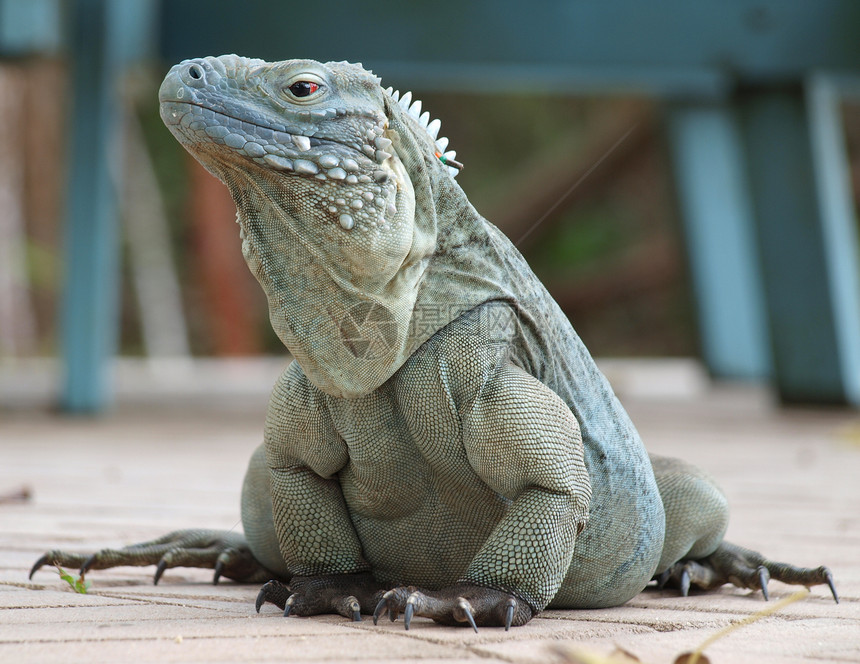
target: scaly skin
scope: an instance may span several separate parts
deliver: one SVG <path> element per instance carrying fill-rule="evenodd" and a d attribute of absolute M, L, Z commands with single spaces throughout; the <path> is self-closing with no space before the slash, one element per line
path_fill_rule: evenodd
<path fill-rule="evenodd" d="M 453 157 L 436 138 L 439 126 L 358 65 L 297 60 L 275 63 L 226 56 L 185 61 L 170 70 L 160 90 L 161 116 L 176 138 L 229 189 L 237 206 L 243 255 L 269 298 L 271 325 L 296 359 L 273 388 L 263 446 L 252 458 L 243 491 L 243 520 L 248 546 L 259 566 L 235 565 L 233 578 L 257 579 L 264 570 L 276 578 L 261 589 L 257 607 L 269 600 L 290 614 L 403 615 L 407 627 L 415 614 L 453 625 L 522 625 L 544 608 L 613 607 L 636 595 L 656 574 L 687 591 L 691 582 L 707 588 L 727 582 L 754 588 L 766 580 L 759 567 L 795 584 L 831 583 L 829 572 L 782 565 L 721 541 L 727 524 L 726 500 L 706 474 L 678 461 L 648 457 L 637 432 L 571 325 L 510 241 L 476 212 L 452 177 Z M 42 563 L 63 556 L 52 551 Z"/>

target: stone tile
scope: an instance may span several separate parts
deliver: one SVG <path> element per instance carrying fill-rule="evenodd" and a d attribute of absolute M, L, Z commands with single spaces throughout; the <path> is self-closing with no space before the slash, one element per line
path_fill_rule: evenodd
<path fill-rule="evenodd" d="M 338 635 L 326 635 L 323 639 L 307 635 L 286 633 L 276 637 L 244 636 L 239 638 L 225 637 L 187 637 L 179 635 L 162 638 L 118 639 L 103 639 L 57 642 L 36 642 L 0 644 L 0 661 L 61 661 L 71 664 L 81 663 L 118 662 L 233 662 L 237 661 L 260 662 L 342 662 L 346 661 L 383 662 L 421 661 L 425 664 L 462 661 L 501 662 L 509 659 L 489 659 L 446 646 L 406 639 L 383 639 L 358 632 L 351 632 Z"/>
<path fill-rule="evenodd" d="M 86 635 L 87 640 L 134 640 L 174 638 L 257 638 L 263 637 L 326 638 L 346 634 L 342 625 L 329 621 L 317 619 L 296 619 L 270 618 L 253 615 L 236 616 L 210 610 L 200 611 L 198 607 L 183 607 L 179 610 L 158 608 L 147 612 L 155 617 L 140 618 L 142 611 L 116 610 L 108 620 L 102 615 L 86 614 L 85 619 L 67 620 L 69 614 L 39 612 L 32 621 L 13 622 L 8 634 L 0 635 L 0 642 L 35 641 L 76 641 L 82 638 L 82 624 L 89 623 Z"/>
<path fill-rule="evenodd" d="M 412 638 L 434 643 L 458 644 L 473 649 L 478 649 L 485 644 L 496 643 L 509 643 L 522 640 L 533 640 L 579 638 L 589 638 L 596 635 L 607 636 L 626 629 L 639 629 L 639 626 L 621 626 L 614 624 L 570 620 L 550 619 L 538 617 L 526 625 L 505 632 L 503 628 L 480 628 L 477 634 L 470 628 L 438 625 L 426 618 L 414 618 L 407 633 L 401 619 L 393 623 L 386 618 L 374 626 L 371 621 L 350 625 L 353 629 Z"/>
<path fill-rule="evenodd" d="M 105 597 L 89 594 L 80 594 L 69 591 L 58 590 L 54 591 L 48 590 L 35 591 L 25 588 L 21 588 L 0 585 L 0 614 L 7 620 L 11 620 L 9 610 L 21 608 L 34 609 L 44 609 L 70 607 L 103 606 L 132 605 L 135 602 L 117 598 Z"/>
<path fill-rule="evenodd" d="M 14 625 L 64 623 L 82 623 L 97 624 L 128 621 L 163 621 L 184 618 L 194 619 L 217 618 L 224 616 L 222 612 L 209 608 L 151 603 L 130 603 L 112 599 L 81 596 L 79 603 L 61 604 L 54 606 L 43 606 L 28 608 L 11 608 L 2 610 L 2 621 L 8 625 Z M 4 630 L 4 634 L 0 639 L 9 639 L 8 633 L 14 630 Z"/>

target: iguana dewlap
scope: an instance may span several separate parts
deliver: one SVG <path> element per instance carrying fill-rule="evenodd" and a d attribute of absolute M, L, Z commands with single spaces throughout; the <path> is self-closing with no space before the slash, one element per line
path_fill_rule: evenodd
<path fill-rule="evenodd" d="M 769 575 L 794 584 L 832 583 L 827 568 L 807 569 L 766 561 L 761 555 L 722 542 L 728 519 L 725 497 L 704 473 L 679 461 L 648 456 L 635 428 L 568 321 L 511 242 L 476 212 L 453 177 L 454 156 L 419 102 L 380 86 L 380 79 L 359 65 L 298 60 L 270 63 L 231 55 L 188 60 L 170 69 L 159 92 L 162 120 L 185 148 L 228 187 L 237 207 L 243 255 L 268 296 L 272 326 L 295 359 L 273 389 L 263 445 L 252 458 L 243 489 L 242 510 L 245 538 L 206 531 L 179 532 L 155 542 L 85 557 L 50 551 L 38 564 L 55 561 L 96 569 L 117 564 L 159 564 L 157 578 L 166 567 L 182 564 L 215 567 L 216 574 L 250 582 L 276 578 L 263 587 L 257 606 L 268 599 L 292 613 L 384 613 L 429 616 L 440 622 L 498 625 L 523 624 L 543 608 L 613 607 L 633 597 L 656 575 L 687 590 L 691 583 L 708 589 L 728 582 L 765 591 Z"/>

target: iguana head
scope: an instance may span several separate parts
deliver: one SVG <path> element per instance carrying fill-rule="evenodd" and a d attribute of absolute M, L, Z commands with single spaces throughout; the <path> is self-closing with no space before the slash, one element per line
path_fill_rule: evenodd
<path fill-rule="evenodd" d="M 171 68 L 159 91 L 162 119 L 182 145 L 229 189 L 236 204 L 244 257 L 268 296 L 272 326 L 313 383 L 334 396 L 357 396 L 382 384 L 428 336 L 450 320 L 450 315 L 416 329 L 416 306 L 428 299 L 427 274 L 439 247 L 439 198 L 460 197 L 468 205 L 443 161 L 454 156 L 445 153 L 447 139 L 437 139 L 439 123 L 420 113 L 420 103 L 381 88 L 380 79 L 359 65 L 296 60 L 272 63 L 230 55 L 187 60 Z"/>

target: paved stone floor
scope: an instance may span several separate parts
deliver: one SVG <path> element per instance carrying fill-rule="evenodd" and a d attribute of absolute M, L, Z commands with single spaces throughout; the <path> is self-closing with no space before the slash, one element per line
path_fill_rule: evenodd
<path fill-rule="evenodd" d="M 350 623 L 339 617 L 283 618 L 273 606 L 254 613 L 256 587 L 209 583 L 211 572 L 181 568 L 167 571 L 158 587 L 151 584 L 153 568 L 125 568 L 91 573 L 89 594 L 75 594 L 48 568 L 27 579 L 29 566 L 47 549 L 91 550 L 135 542 L 186 526 L 238 527 L 238 495 L 246 458 L 260 439 L 267 390 L 279 368 L 259 365 L 247 371 L 237 366 L 199 371 L 162 381 L 136 380 L 133 367 L 120 384 L 120 403 L 110 416 L 95 419 L 62 417 L 40 407 L 29 377 L 0 376 L 0 496 L 28 488 L 30 501 L 0 501 L 0 662 L 385 662 L 411 660 L 430 662 L 564 662 L 564 652 L 575 647 L 606 654 L 619 645 L 650 664 L 669 663 L 724 627 L 768 606 L 759 593 L 730 588 L 681 598 L 670 592 L 646 590 L 623 607 L 605 610 L 545 612 L 526 626 L 509 631 L 482 629 L 479 634 L 417 619 L 408 633 L 401 623 Z M 652 451 L 684 457 L 709 469 L 726 490 L 734 512 L 728 538 L 782 559 L 810 566 L 830 565 L 842 599 L 837 606 L 824 588 L 814 588 L 808 597 L 711 645 L 706 651 L 712 662 L 860 662 L 860 414 L 843 411 L 775 409 L 762 390 L 746 387 L 711 388 L 689 365 L 606 363 L 605 368 Z M 773 582 L 771 602 L 790 595 L 792 588 Z"/>

